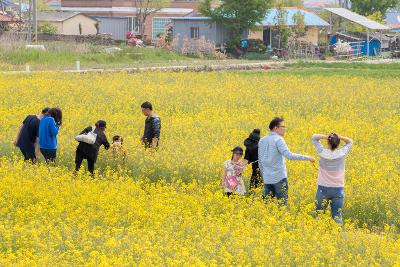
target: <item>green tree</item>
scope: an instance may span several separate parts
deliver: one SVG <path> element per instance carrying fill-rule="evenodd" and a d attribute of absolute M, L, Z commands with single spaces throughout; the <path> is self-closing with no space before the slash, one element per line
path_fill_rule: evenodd
<path fill-rule="evenodd" d="M 273 0 L 273 6 L 277 6 L 294 7 L 302 7 L 304 5 L 303 0 Z"/>
<path fill-rule="evenodd" d="M 276 29 L 278 32 L 279 44 L 279 48 L 287 48 L 289 39 L 292 34 L 292 30 L 291 29 L 288 25 L 288 11 L 282 8 L 283 7 L 278 7 L 277 10 L 276 14 L 274 18 Z"/>
<path fill-rule="evenodd" d="M 219 23 L 229 30 L 231 35 L 231 46 L 239 44 L 241 36 L 247 30 L 257 30 L 257 23 L 260 23 L 266 16 L 267 12 L 271 5 L 271 0 L 221 0 L 218 6 L 214 7 L 212 0 L 204 0 L 199 6 L 199 11 L 205 16 L 210 17 L 212 21 Z"/>
<path fill-rule="evenodd" d="M 386 14 L 386 12 L 388 9 L 396 7 L 400 5 L 400 0 L 352 0 L 351 2 L 351 6 L 352 10 L 358 13 L 366 16 L 374 13 L 379 12 L 382 14 Z"/>
<path fill-rule="evenodd" d="M 57 27 L 47 22 L 45 22 L 38 25 L 38 32 L 44 33 L 47 34 L 56 34 L 57 32 Z"/>
<path fill-rule="evenodd" d="M 293 19 L 294 26 L 292 28 L 294 29 L 292 29 L 296 43 L 298 38 L 305 36 L 307 29 L 305 22 L 305 18 L 303 13 L 299 11 L 294 14 L 292 19 Z"/>

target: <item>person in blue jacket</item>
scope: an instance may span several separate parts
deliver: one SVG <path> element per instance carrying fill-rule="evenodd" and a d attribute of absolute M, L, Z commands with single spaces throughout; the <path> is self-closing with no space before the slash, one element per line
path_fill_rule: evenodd
<path fill-rule="evenodd" d="M 39 127 L 39 144 L 41 153 L 44 157 L 47 163 L 50 162 L 54 162 L 56 158 L 57 146 L 57 136 L 59 132 L 59 129 L 62 124 L 62 112 L 60 108 L 51 108 L 45 116 L 41 119 Z"/>

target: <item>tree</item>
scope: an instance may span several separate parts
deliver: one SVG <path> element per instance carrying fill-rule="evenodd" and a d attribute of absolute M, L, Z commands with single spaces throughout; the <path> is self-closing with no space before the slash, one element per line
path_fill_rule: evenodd
<path fill-rule="evenodd" d="M 303 0 L 273 0 L 273 6 L 277 6 L 294 7 L 302 7 L 304 5 Z"/>
<path fill-rule="evenodd" d="M 217 7 L 213 7 L 213 3 L 212 0 L 204 0 L 199 6 L 199 11 L 205 16 L 210 17 L 212 22 L 217 22 L 229 30 L 232 39 L 230 40 L 231 46 L 235 46 L 239 44 L 242 35 L 245 31 L 257 29 L 257 23 L 260 23 L 265 17 L 270 6 L 271 0 L 222 0 Z"/>
<path fill-rule="evenodd" d="M 278 33 L 279 43 L 278 47 L 281 48 L 287 48 L 288 43 L 289 39 L 292 34 L 291 28 L 288 25 L 288 14 L 287 10 L 283 9 L 282 7 L 278 7 L 277 10 L 276 14 L 274 18 L 275 23 Z"/>
<path fill-rule="evenodd" d="M 299 11 L 293 15 L 293 24 L 294 22 L 293 30 L 295 41 L 296 43 L 298 39 L 299 38 L 305 36 L 307 29 L 305 22 L 305 19 L 304 14 Z"/>
<path fill-rule="evenodd" d="M 136 15 L 139 26 L 139 32 L 141 36 L 142 40 L 144 37 L 144 35 L 146 27 L 146 21 L 151 15 L 156 13 L 160 11 L 162 9 L 170 5 L 170 0 L 133 0 L 136 10 Z"/>
<path fill-rule="evenodd" d="M 352 10 L 360 14 L 367 16 L 377 12 L 379 12 L 382 14 L 386 14 L 386 13 L 388 9 L 397 7 L 400 3 L 400 0 L 378 0 L 380 1 L 374 0 L 352 0 L 351 2 L 351 6 Z"/>
<path fill-rule="evenodd" d="M 44 33 L 47 34 L 56 34 L 57 32 L 57 27 L 47 22 L 45 22 L 38 25 L 38 32 Z"/>

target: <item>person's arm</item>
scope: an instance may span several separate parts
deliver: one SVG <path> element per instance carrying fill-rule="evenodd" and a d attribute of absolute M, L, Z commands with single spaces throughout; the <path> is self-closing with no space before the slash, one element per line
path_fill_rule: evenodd
<path fill-rule="evenodd" d="M 283 139 L 284 138 L 279 138 L 277 142 L 277 148 L 280 153 L 286 158 L 290 160 L 308 160 L 312 162 L 314 162 L 315 161 L 313 157 L 299 154 L 293 153 L 288 149 L 288 147 Z"/>
<path fill-rule="evenodd" d="M 105 135 L 104 133 L 104 139 L 103 144 L 105 149 L 108 150 L 110 147 L 110 145 L 108 141 L 106 136 Z"/>
<path fill-rule="evenodd" d="M 39 160 L 40 158 L 40 151 L 39 138 L 37 137 L 34 145 L 35 147 L 35 151 L 36 159 Z"/>
<path fill-rule="evenodd" d="M 59 127 L 54 120 L 54 119 L 50 122 L 49 127 L 50 133 L 52 136 L 56 136 L 57 135 L 59 131 Z"/>
<path fill-rule="evenodd" d="M 17 144 L 21 133 L 22 127 L 24 126 L 23 122 L 22 125 L 21 123 L 18 129 L 17 134 L 14 141 L 13 142 L 14 147 L 16 147 Z"/>
<path fill-rule="evenodd" d="M 312 141 L 318 153 L 320 153 L 322 152 L 324 148 L 320 141 L 322 139 L 328 139 L 328 135 L 318 134 L 313 134 L 312 137 Z"/>
<path fill-rule="evenodd" d="M 263 160 L 262 160 L 264 156 L 265 150 L 264 152 L 265 148 L 265 145 L 260 141 L 259 140 L 258 149 L 258 154 L 259 166 L 260 172 L 262 175 L 263 167 Z"/>
<path fill-rule="evenodd" d="M 227 174 L 227 170 L 225 165 L 224 164 L 223 174 L 221 179 L 222 185 L 223 187 L 224 185 L 224 181 L 226 178 Z"/>
<path fill-rule="evenodd" d="M 345 142 L 345 144 L 343 148 L 341 150 L 345 153 L 343 154 L 347 154 L 350 150 L 351 149 L 353 144 L 353 140 L 347 137 L 341 136 L 342 135 L 338 135 L 339 139 Z"/>
<path fill-rule="evenodd" d="M 161 121 L 159 117 L 153 117 L 152 124 L 152 125 L 154 136 L 152 140 L 152 144 L 154 148 L 155 147 L 157 146 L 160 135 L 161 127 Z"/>

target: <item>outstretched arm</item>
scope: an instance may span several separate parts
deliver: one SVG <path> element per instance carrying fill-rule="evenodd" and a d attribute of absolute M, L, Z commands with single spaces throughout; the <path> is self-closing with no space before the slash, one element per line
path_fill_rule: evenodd
<path fill-rule="evenodd" d="M 283 139 L 281 139 L 283 138 L 279 139 L 277 143 L 277 147 L 280 153 L 286 158 L 290 160 L 308 160 L 312 162 L 314 162 L 315 161 L 313 157 L 299 154 L 293 153 L 288 149 L 288 147 Z"/>

